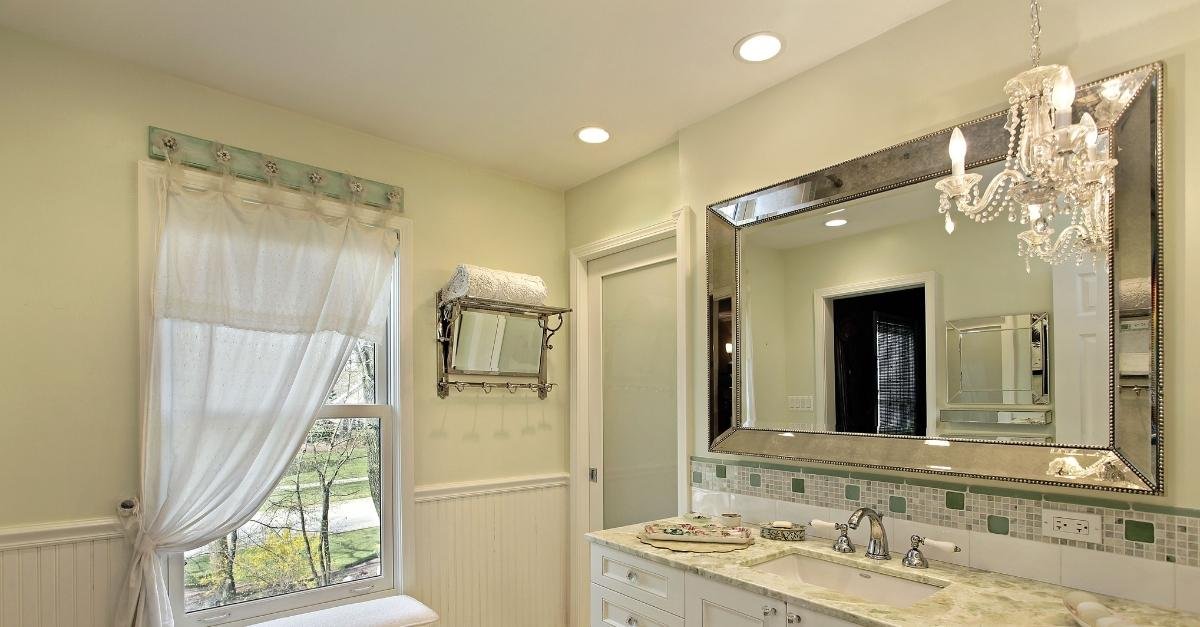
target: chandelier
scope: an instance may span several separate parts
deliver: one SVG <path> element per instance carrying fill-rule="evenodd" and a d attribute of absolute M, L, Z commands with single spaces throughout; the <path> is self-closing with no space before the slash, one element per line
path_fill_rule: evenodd
<path fill-rule="evenodd" d="M 1068 67 L 1059 65 L 1040 65 L 1040 8 L 1037 0 L 1030 1 L 1031 41 L 1030 56 L 1034 67 L 1009 80 L 1004 87 L 1010 104 L 1005 129 L 1010 133 L 1004 170 L 994 177 L 980 194 L 981 174 L 965 173 L 966 141 L 959 127 L 953 129 L 949 145 L 953 173 L 935 184 L 940 193 L 939 212 L 945 215 L 946 232 L 954 233 L 954 209 L 975 222 L 988 222 L 1007 212 L 1008 220 L 1029 227 L 1018 235 L 1018 255 L 1024 258 L 1027 272 L 1032 258 L 1055 264 L 1070 260 L 1080 263 L 1090 256 L 1093 261 L 1106 255 L 1111 244 L 1110 217 L 1116 161 L 1110 157 L 1109 130 L 1099 129 L 1091 115 L 1085 112 L 1074 123 L 1072 108 L 1075 98 L 1075 84 Z"/>

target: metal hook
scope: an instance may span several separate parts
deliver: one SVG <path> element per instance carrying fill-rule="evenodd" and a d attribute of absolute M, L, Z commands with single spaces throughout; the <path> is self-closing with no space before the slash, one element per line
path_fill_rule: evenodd
<path fill-rule="evenodd" d="M 492 386 L 492 384 L 486 382 L 481 384 L 481 388 L 482 388 L 485 394 L 490 394 Z"/>
<path fill-rule="evenodd" d="M 454 384 L 457 389 L 460 393 L 464 391 L 466 386 L 463 382 L 458 382 Z"/>
<path fill-rule="evenodd" d="M 515 394 L 519 386 L 510 382 L 510 383 L 505 384 L 510 394 Z"/>

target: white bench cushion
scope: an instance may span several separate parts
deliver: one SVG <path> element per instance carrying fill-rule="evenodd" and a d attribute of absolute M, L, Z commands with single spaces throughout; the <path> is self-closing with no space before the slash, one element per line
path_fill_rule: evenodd
<path fill-rule="evenodd" d="M 273 620 L 260 624 L 261 627 L 326 627 L 332 625 L 343 627 L 406 627 L 429 624 L 438 620 L 438 615 L 425 605 L 408 596 L 394 596 L 364 602 L 354 603 L 296 615 Z"/>

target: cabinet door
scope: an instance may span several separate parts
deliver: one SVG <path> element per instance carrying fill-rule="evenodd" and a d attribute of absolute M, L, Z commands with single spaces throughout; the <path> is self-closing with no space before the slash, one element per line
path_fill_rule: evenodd
<path fill-rule="evenodd" d="M 786 605 L 782 602 L 738 588 L 715 582 L 700 576 L 689 574 L 686 580 L 686 627 L 786 627 Z"/>
<path fill-rule="evenodd" d="M 806 608 L 800 608 L 793 605 L 788 605 L 788 615 L 789 625 L 804 627 L 855 627 L 855 624 L 842 619 L 827 616 Z"/>

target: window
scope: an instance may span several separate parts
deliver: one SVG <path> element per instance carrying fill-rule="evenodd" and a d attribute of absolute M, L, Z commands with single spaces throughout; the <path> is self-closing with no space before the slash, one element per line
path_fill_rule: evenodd
<path fill-rule="evenodd" d="M 321 412 L 282 479 L 251 521 L 227 536 L 172 559 L 172 598 L 180 624 L 204 625 L 217 624 L 389 589 L 394 586 L 393 485 L 395 454 L 391 443 L 394 431 L 393 393 L 389 375 L 390 355 L 385 346 L 359 340 L 335 380 Z"/>

